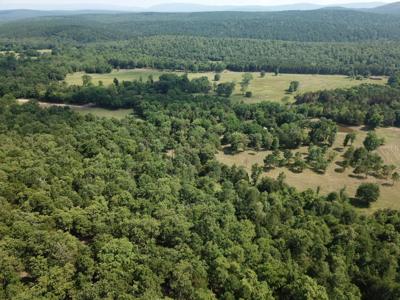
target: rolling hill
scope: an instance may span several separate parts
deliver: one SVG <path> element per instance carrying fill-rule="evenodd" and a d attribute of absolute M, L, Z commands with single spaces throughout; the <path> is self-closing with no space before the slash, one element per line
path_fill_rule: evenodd
<path fill-rule="evenodd" d="M 400 16 L 400 2 L 394 2 L 396 3 L 392 3 L 385 5 L 380 6 L 370 10 L 371 11 L 376 13 L 393 14 L 399 14 Z"/>

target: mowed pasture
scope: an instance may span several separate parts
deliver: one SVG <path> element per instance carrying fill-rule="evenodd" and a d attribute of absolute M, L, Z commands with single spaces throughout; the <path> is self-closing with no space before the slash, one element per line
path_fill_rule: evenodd
<path fill-rule="evenodd" d="M 232 99 L 239 101 L 243 100 L 248 103 L 260 102 L 265 100 L 274 101 L 280 101 L 284 99 L 292 102 L 296 94 L 301 93 L 328 89 L 343 88 L 347 88 L 365 83 L 376 84 L 386 84 L 388 78 L 384 77 L 375 77 L 371 79 L 356 80 L 344 75 L 321 75 L 299 74 L 280 74 L 276 77 L 273 73 L 268 73 L 262 78 L 259 73 L 252 73 L 253 78 L 248 89 L 254 95 L 250 98 L 245 98 L 240 91 L 240 82 L 244 73 L 242 72 L 236 72 L 224 71 L 221 75 L 221 80 L 218 82 L 236 82 L 236 89 Z M 111 84 L 115 77 L 120 81 L 129 81 L 142 79 L 146 80 L 151 74 L 155 80 L 162 74 L 172 72 L 148 69 L 135 69 L 133 70 L 115 70 L 107 74 L 90 74 L 93 83 L 97 85 L 100 80 L 106 85 Z M 83 72 L 81 72 L 67 75 L 66 81 L 68 84 L 81 85 L 82 81 Z M 203 76 L 207 76 L 211 82 L 214 78 L 215 73 L 210 72 L 204 73 L 188 73 L 189 78 L 195 78 Z M 293 94 L 286 93 L 291 81 L 298 81 L 300 84 L 299 90 Z M 173 72 L 179 74 L 183 74 L 183 72 Z"/>
<path fill-rule="evenodd" d="M 304 172 L 298 174 L 292 172 L 286 168 L 277 168 L 264 173 L 264 176 L 270 176 L 275 178 L 283 171 L 286 176 L 286 182 L 300 190 L 305 190 L 309 188 L 315 190 L 320 189 L 320 193 L 325 194 L 334 191 L 338 191 L 345 187 L 349 196 L 353 197 L 360 183 L 369 182 L 379 183 L 380 187 L 381 195 L 378 201 L 372 204 L 370 208 L 360 210 L 371 213 L 384 208 L 400 209 L 400 183 L 396 183 L 393 187 L 391 180 L 380 179 L 370 176 L 365 179 L 352 175 L 352 168 L 347 169 L 343 174 L 335 171 L 339 167 L 336 163 L 343 160 L 342 155 L 344 151 L 342 145 L 346 132 L 350 130 L 357 132 L 357 139 L 354 145 L 356 147 L 361 146 L 367 132 L 358 127 L 347 127 L 346 130 L 341 130 L 338 135 L 334 145 L 331 149 L 338 149 L 338 155 L 334 162 L 330 164 L 325 174 L 319 174 L 309 169 L 305 169 Z M 376 151 L 383 159 L 386 164 L 392 164 L 398 167 L 397 171 L 400 171 L 400 128 L 380 128 L 376 130 L 378 135 L 385 138 L 385 144 Z M 270 151 L 247 151 L 232 155 L 220 151 L 217 155 L 217 159 L 224 164 L 242 166 L 250 173 L 252 165 L 256 163 L 263 166 L 263 160 Z M 307 153 L 307 148 L 304 147 L 299 150 L 303 153 Z"/>

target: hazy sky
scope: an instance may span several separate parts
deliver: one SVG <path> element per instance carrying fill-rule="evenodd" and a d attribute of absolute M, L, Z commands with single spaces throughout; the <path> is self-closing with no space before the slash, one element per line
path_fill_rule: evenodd
<path fill-rule="evenodd" d="M 77 8 L 98 8 L 98 9 L 115 7 L 116 9 L 119 7 L 148 7 L 152 5 L 166 3 L 194 3 L 208 5 L 278 5 L 296 3 L 338 4 L 343 3 L 368 2 L 395 2 L 388 0 L 327 0 L 247 0 L 170 0 L 150 0 L 146 1 L 136 0 L 115 0 L 111 1 L 99 0 L 88 0 L 84 1 L 80 0 L 0 0 L 0 9 L 27 8 L 49 9 L 60 8 L 76 9 Z"/>

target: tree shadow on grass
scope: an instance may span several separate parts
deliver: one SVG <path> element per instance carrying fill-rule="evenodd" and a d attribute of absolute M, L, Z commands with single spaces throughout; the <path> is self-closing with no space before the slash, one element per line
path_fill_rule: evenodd
<path fill-rule="evenodd" d="M 349 203 L 350 201 L 350 204 L 358 208 L 368 208 L 371 206 L 368 203 L 360 199 L 356 198 L 350 198 Z"/>
<path fill-rule="evenodd" d="M 372 130 L 372 128 L 368 126 L 365 125 L 361 127 L 360 130 L 363 131 L 368 131 Z"/>
<path fill-rule="evenodd" d="M 368 179 L 364 176 L 360 175 L 350 174 L 349 177 L 361 180 L 363 180 Z"/>
<path fill-rule="evenodd" d="M 343 167 L 344 164 L 343 161 L 336 161 L 335 164 L 340 167 Z"/>
<path fill-rule="evenodd" d="M 233 155 L 238 153 L 234 151 L 233 150 L 230 146 L 229 146 L 227 146 L 223 148 L 223 153 L 226 155 Z"/>

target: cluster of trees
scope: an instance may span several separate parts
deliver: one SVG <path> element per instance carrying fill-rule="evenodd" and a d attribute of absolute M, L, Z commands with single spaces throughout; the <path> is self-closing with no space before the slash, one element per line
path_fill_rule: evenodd
<path fill-rule="evenodd" d="M 15 54 L 11 53 L 6 55 L 0 55 L 0 97 L 8 94 L 12 94 L 17 97 L 21 97 L 34 98 L 38 96 L 41 91 L 46 86 L 52 82 L 63 80 L 68 72 L 68 69 L 61 65 L 56 65 L 56 63 L 52 61 L 51 57 L 45 56 L 35 59 L 31 57 L 23 56 L 17 57 Z"/>
<path fill-rule="evenodd" d="M 296 104 L 303 107 L 310 117 L 326 117 L 340 123 L 350 125 L 367 125 L 372 128 L 380 126 L 400 126 L 400 94 L 398 89 L 391 86 L 369 85 L 363 85 L 347 89 L 340 89 L 329 91 L 312 92 L 303 94 L 296 97 Z"/>
<path fill-rule="evenodd" d="M 288 149 L 285 149 L 282 151 L 278 149 L 272 151 L 272 153 L 267 155 L 264 160 L 264 167 L 268 170 L 272 168 L 279 167 L 285 167 L 295 173 L 302 173 L 304 169 L 309 168 L 314 171 L 318 173 L 325 173 L 330 163 L 332 163 L 336 156 L 336 153 L 332 151 L 329 151 L 327 146 L 323 146 L 323 147 L 311 144 L 308 148 L 308 153 L 305 158 L 302 153 L 298 151 L 294 153 Z"/>
<path fill-rule="evenodd" d="M 337 127 L 335 123 L 329 120 L 321 119 L 320 121 L 311 123 L 308 134 L 308 138 L 304 140 L 305 145 L 309 144 L 307 157 L 304 159 L 303 155 L 298 151 L 294 153 L 288 149 L 280 150 L 276 147 L 271 154 L 267 155 L 264 160 L 264 166 L 268 169 L 278 167 L 286 167 L 292 171 L 300 174 L 307 167 L 315 171 L 315 172 L 324 173 L 329 165 L 335 159 L 335 153 L 327 150 L 332 146 L 335 140 L 337 132 Z"/>
<path fill-rule="evenodd" d="M 0 100 L 0 123 L 2 163 L 0 167 L 1 234 L 0 253 L 0 296 L 5 299 L 71 298 L 82 299 L 92 298 L 203 299 L 328 299 L 336 298 L 396 299 L 400 294 L 398 259 L 400 252 L 399 212 L 381 211 L 372 216 L 360 216 L 348 205 L 345 193 L 334 193 L 328 197 L 319 196 L 311 190 L 300 193 L 285 185 L 283 175 L 277 180 L 257 177 L 257 169 L 250 177 L 244 169 L 220 165 L 213 156 L 217 146 L 219 125 L 213 123 L 213 116 L 226 110 L 227 102 L 216 103 L 210 108 L 194 103 L 162 104 L 147 102 L 142 104 L 148 119 L 139 121 L 131 116 L 122 120 L 97 118 L 91 115 L 81 116 L 66 108 L 41 109 L 35 104 L 15 105 L 10 97 Z M 174 155 L 165 154 L 172 146 Z"/>
<path fill-rule="evenodd" d="M 396 171 L 396 166 L 392 165 L 386 165 L 383 160 L 378 154 L 373 151 L 384 143 L 384 139 L 378 137 L 375 132 L 369 132 L 363 143 L 363 147 L 356 148 L 351 144 L 343 155 L 344 159 L 341 163 L 343 170 L 351 166 L 355 174 L 364 174 L 366 178 L 370 175 L 377 177 L 386 179 L 390 178 L 396 182 L 399 175 Z M 349 142 L 354 142 L 355 138 L 354 133 L 349 133 L 344 140 L 345 147 Z"/>
<path fill-rule="evenodd" d="M 53 83 L 48 86 L 42 95 L 38 95 L 37 99 L 41 99 L 51 102 L 61 102 L 79 104 L 85 104 L 90 103 L 102 107 L 112 108 L 133 107 L 135 102 L 140 101 L 143 97 L 147 97 L 157 95 L 170 95 L 171 97 L 180 95 L 201 94 L 206 94 L 211 91 L 212 85 L 206 76 L 190 80 L 186 74 L 180 76 L 175 74 L 162 74 L 156 82 L 151 75 L 146 81 L 140 80 L 119 82 L 119 80 L 115 78 L 112 85 L 105 86 L 100 82 L 99 86 L 92 83 L 92 78 L 88 75 L 82 76 L 82 86 L 68 86 L 63 83 Z M 232 94 L 235 85 L 232 83 L 221 83 L 216 86 L 215 90 L 217 95 L 228 97 Z"/>

